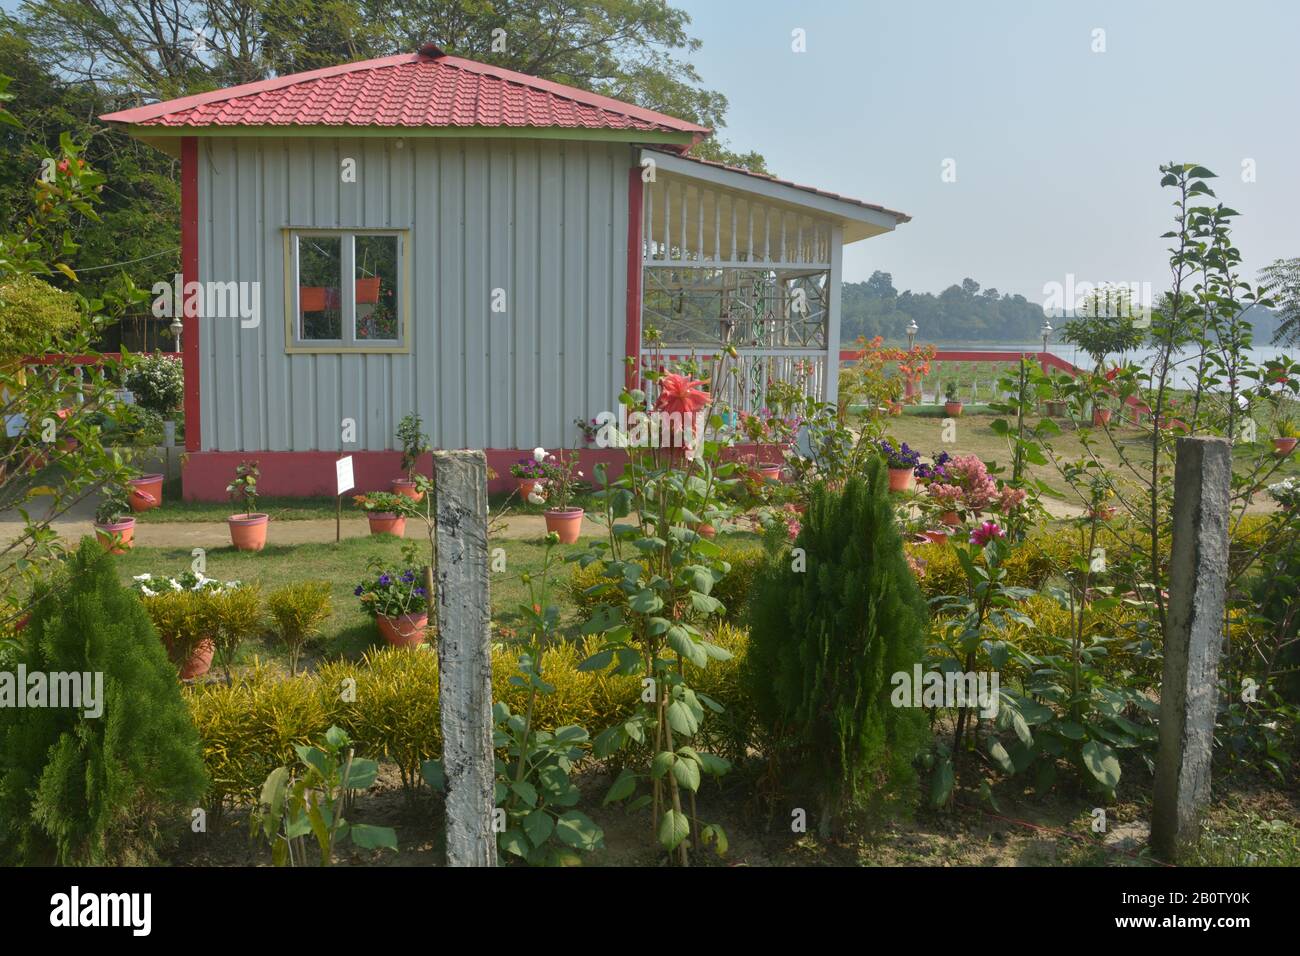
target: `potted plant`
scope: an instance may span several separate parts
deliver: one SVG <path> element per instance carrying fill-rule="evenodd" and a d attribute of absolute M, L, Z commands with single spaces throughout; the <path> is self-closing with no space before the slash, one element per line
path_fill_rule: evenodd
<path fill-rule="evenodd" d="M 944 408 L 947 415 L 953 417 L 960 417 L 963 409 L 963 404 L 957 395 L 958 383 L 954 382 L 948 382 L 945 386 L 945 401 Z"/>
<path fill-rule="evenodd" d="M 393 491 L 417 502 L 422 499 L 423 493 L 416 489 L 415 474 L 419 458 L 431 450 L 428 435 L 422 431 L 422 419 L 416 413 L 408 413 L 400 421 L 396 431 L 396 436 L 401 444 L 402 449 L 400 466 L 406 477 L 392 480 Z"/>
<path fill-rule="evenodd" d="M 899 492 L 908 490 L 913 486 L 915 478 L 915 470 L 920 463 L 920 453 L 910 449 L 905 441 L 897 447 L 891 439 L 882 439 L 876 444 L 886 461 L 889 473 L 889 490 Z"/>
<path fill-rule="evenodd" d="M 545 449 L 535 449 L 533 457 L 519 459 L 510 469 L 511 473 L 518 481 L 518 488 L 521 499 L 526 501 L 540 491 L 539 485 L 543 484 L 545 476 L 545 470 L 543 463 L 545 456 Z M 541 457 L 536 457 L 540 451 Z"/>
<path fill-rule="evenodd" d="M 156 590 L 140 586 L 141 601 L 182 680 L 192 680 L 204 676 L 209 670 L 217 647 L 207 628 L 212 619 L 209 597 L 209 585 L 201 584 L 192 588 L 186 587 L 173 580 L 168 588 Z"/>
<path fill-rule="evenodd" d="M 366 512 L 371 534 L 391 534 L 400 538 L 404 536 L 406 518 L 415 512 L 415 502 L 409 495 L 378 491 L 354 496 L 354 503 Z"/>
<path fill-rule="evenodd" d="M 1277 436 L 1272 440 L 1276 455 L 1283 457 L 1289 456 L 1294 450 L 1300 438 L 1300 430 L 1290 419 L 1280 419 L 1277 424 Z"/>
<path fill-rule="evenodd" d="M 104 498 L 95 511 L 95 530 L 97 539 L 106 550 L 114 554 L 122 554 L 132 546 L 135 519 L 132 515 L 127 493 L 120 487 L 115 485 L 104 488 Z"/>
<path fill-rule="evenodd" d="M 1109 424 L 1112 416 L 1112 410 L 1108 408 L 1104 408 L 1094 404 L 1092 422 L 1094 427 L 1103 427 Z"/>
<path fill-rule="evenodd" d="M 559 457 L 546 454 L 543 448 L 534 449 L 534 459 L 540 454 L 549 499 L 554 504 L 545 511 L 546 529 L 557 534 L 561 543 L 570 544 L 578 541 L 584 510 L 570 505 L 570 498 L 578 478 L 582 478 L 582 472 L 575 469 L 577 462 L 572 455 L 566 456 L 562 450 Z"/>
<path fill-rule="evenodd" d="M 1059 399 L 1048 399 L 1045 403 L 1045 414 L 1051 418 L 1061 418 L 1066 416 L 1066 401 Z"/>
<path fill-rule="evenodd" d="M 261 474 L 256 460 L 244 460 L 237 467 L 234 480 L 227 486 L 227 492 L 233 502 L 244 508 L 243 512 L 229 516 L 227 520 L 233 545 L 239 551 L 260 551 L 265 546 L 269 514 L 255 512 L 257 497 L 257 483 Z"/>
<path fill-rule="evenodd" d="M 368 567 L 370 572 L 354 589 L 354 595 L 358 597 L 364 610 L 375 618 L 379 633 L 389 645 L 397 647 L 414 647 L 424 642 L 428 623 L 428 596 L 416 569 L 391 570 L 372 559 Z"/>
<path fill-rule="evenodd" d="M 585 421 L 579 418 L 574 420 L 574 424 L 581 431 L 585 445 L 589 447 L 595 444 L 599 429 L 596 418 Z"/>

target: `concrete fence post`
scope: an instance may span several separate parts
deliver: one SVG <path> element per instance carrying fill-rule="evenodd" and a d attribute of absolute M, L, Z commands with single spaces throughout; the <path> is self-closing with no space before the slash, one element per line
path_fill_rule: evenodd
<path fill-rule="evenodd" d="M 1159 741 L 1154 790 L 1151 845 L 1163 859 L 1174 860 L 1198 840 L 1201 814 L 1209 800 L 1219 657 L 1222 643 L 1229 550 L 1229 516 L 1232 463 L 1231 444 L 1224 438 L 1183 437 L 1177 440 L 1170 582 L 1164 649 L 1160 707 Z"/>
<path fill-rule="evenodd" d="M 487 472 L 485 455 L 480 451 L 434 452 L 435 484 L 435 539 L 437 554 L 437 623 L 443 764 L 446 780 L 446 854 L 448 866 L 496 866 L 497 858 L 493 821 L 495 780 L 493 738 L 487 532 Z"/>

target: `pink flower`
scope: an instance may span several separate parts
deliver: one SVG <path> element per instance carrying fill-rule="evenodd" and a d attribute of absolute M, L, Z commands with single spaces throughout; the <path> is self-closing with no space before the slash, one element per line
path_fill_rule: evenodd
<path fill-rule="evenodd" d="M 999 495 L 998 510 L 1005 515 L 1009 515 L 1023 504 L 1027 496 L 1026 490 L 1004 487 L 1000 491 Z"/>
<path fill-rule="evenodd" d="M 983 547 L 996 538 L 1004 538 L 1004 532 L 995 521 L 988 520 L 971 532 L 969 542 L 978 546 Z"/>
<path fill-rule="evenodd" d="M 693 414 L 711 404 L 711 397 L 698 387 L 705 383 L 677 373 L 667 373 L 659 381 L 660 393 L 655 403 L 655 410 L 673 413 Z"/>
<path fill-rule="evenodd" d="M 787 521 L 787 532 L 789 539 L 794 540 L 799 534 L 801 530 L 801 522 L 796 518 L 792 518 Z"/>

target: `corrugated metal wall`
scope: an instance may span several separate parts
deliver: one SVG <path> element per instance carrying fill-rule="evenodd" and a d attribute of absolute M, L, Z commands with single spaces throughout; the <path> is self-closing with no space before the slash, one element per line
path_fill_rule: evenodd
<path fill-rule="evenodd" d="M 627 145 L 527 140 L 418 139 L 312 139 L 229 138 L 199 140 L 200 279 L 219 281 L 261 281 L 261 327 L 243 330 L 237 319 L 209 318 L 201 323 L 202 438 L 204 450 L 340 450 L 342 419 L 356 419 L 357 443 L 346 450 L 381 450 L 394 447 L 397 420 L 413 409 L 422 416 L 435 447 L 516 448 L 572 446 L 579 435 L 572 421 L 614 408 L 623 380 L 627 229 L 627 172 L 634 155 Z M 411 354 L 285 354 L 283 226 L 411 229 Z M 492 288 L 506 289 L 507 313 L 490 312 Z M 341 182 L 342 159 L 356 159 L 357 182 Z"/>

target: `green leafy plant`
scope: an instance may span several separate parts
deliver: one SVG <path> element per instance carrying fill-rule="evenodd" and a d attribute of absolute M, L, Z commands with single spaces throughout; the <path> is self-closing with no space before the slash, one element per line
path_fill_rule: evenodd
<path fill-rule="evenodd" d="M 280 641 L 288 651 L 291 676 L 296 674 L 303 649 L 319 635 L 323 624 L 330 618 L 332 612 L 330 583 L 326 581 L 305 581 L 287 585 L 269 593 L 266 604 L 268 616 Z"/>
<path fill-rule="evenodd" d="M 241 645 L 262 632 L 265 620 L 261 602 L 261 586 L 254 584 L 242 584 L 237 586 L 203 590 L 198 593 L 203 606 L 204 628 L 214 643 L 216 655 L 228 684 L 232 677 L 232 667 Z"/>
<path fill-rule="evenodd" d="M 350 812 L 351 791 L 368 789 L 376 780 L 378 769 L 377 761 L 354 757 L 351 738 L 336 725 L 326 731 L 321 746 L 295 745 L 300 764 L 294 767 L 284 766 L 274 769 L 264 782 L 258 806 L 250 816 L 251 836 L 260 836 L 269 843 L 275 866 L 307 865 L 306 839 L 310 836 L 315 840 L 320 866 L 331 866 L 335 846 L 346 841 L 361 849 L 396 849 L 396 833 L 392 828 L 348 822 L 344 814 Z"/>
<path fill-rule="evenodd" d="M 920 709 L 891 707 L 890 682 L 893 673 L 910 673 L 923 658 L 926 608 L 906 560 L 890 499 L 884 461 L 872 458 L 863 478 L 850 478 L 841 493 L 816 488 L 794 547 L 771 558 L 752 595 L 750 647 L 745 677 L 759 720 L 777 744 L 776 765 L 793 768 L 794 775 L 783 782 L 792 789 L 807 788 L 817 798 L 819 830 L 826 836 L 851 813 L 885 801 L 906 804 L 916 779 L 911 763 L 927 746 L 926 720 Z"/>
<path fill-rule="evenodd" d="M 567 865 L 581 862 L 576 851 L 589 852 L 604 847 L 602 830 L 585 814 L 574 808 L 579 799 L 578 787 L 569 779 L 573 766 L 586 755 L 590 735 L 582 726 L 568 725 L 549 730 L 538 728 L 536 709 L 538 697 L 552 695 L 556 689 L 542 674 L 547 646 L 554 640 L 560 608 L 551 601 L 553 551 L 559 540 L 556 533 L 547 534 L 545 558 L 540 573 L 521 576 L 529 591 L 529 603 L 518 608 L 524 620 L 516 671 L 507 681 L 513 687 L 526 690 L 527 700 L 522 713 L 512 713 L 508 703 L 499 699 L 494 705 L 494 745 L 506 756 L 497 758 L 496 804 L 505 815 L 505 827 L 498 832 L 499 849 L 534 865 Z"/>
<path fill-rule="evenodd" d="M 417 506 L 415 501 L 408 496 L 391 492 L 375 491 L 353 496 L 354 503 L 357 507 L 370 514 L 393 514 L 401 516 L 410 516 L 417 513 Z"/>
<path fill-rule="evenodd" d="M 132 516 L 128 492 L 118 484 L 104 487 L 102 498 L 95 511 L 95 523 L 101 525 L 119 524 L 124 519 Z"/>
<path fill-rule="evenodd" d="M 354 589 L 354 595 L 359 598 L 363 609 L 372 616 L 395 617 L 427 611 L 429 599 L 422 574 L 413 567 L 398 570 L 390 568 L 381 559 L 372 559 L 368 564 L 369 573 Z"/>
<path fill-rule="evenodd" d="M 431 450 L 429 437 L 424 431 L 421 417 L 414 413 L 408 413 L 399 422 L 396 432 L 396 436 L 401 445 L 402 452 L 400 466 L 401 470 L 406 474 L 408 480 L 414 480 L 415 471 L 420 457 Z"/>
<path fill-rule="evenodd" d="M 257 487 L 260 476 L 260 471 L 257 460 L 244 460 L 237 467 L 234 478 L 225 490 L 236 507 L 243 507 L 242 514 L 251 515 L 255 513 L 258 494 Z"/>
<path fill-rule="evenodd" d="M 62 572 L 38 585 L 32 601 L 32 616 L 15 663 L 30 673 L 95 674 L 97 703 L 83 698 L 81 706 L 0 708 L 0 859 L 9 864 L 109 865 L 152 861 L 161 842 L 171 835 L 166 821 L 188 821 L 206 785 L 198 736 L 184 704 L 174 670 L 136 597 L 118 582 L 114 564 L 94 542 L 85 538 Z"/>

